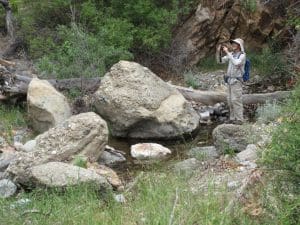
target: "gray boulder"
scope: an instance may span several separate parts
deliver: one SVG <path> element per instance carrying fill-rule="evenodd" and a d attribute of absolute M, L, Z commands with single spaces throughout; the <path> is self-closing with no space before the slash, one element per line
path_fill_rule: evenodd
<path fill-rule="evenodd" d="M 12 196 L 16 193 L 17 189 L 17 186 L 11 181 L 7 179 L 2 179 L 4 180 L 0 180 L 0 198 L 7 198 Z"/>
<path fill-rule="evenodd" d="M 40 133 L 42 133 L 64 121 L 71 116 L 71 110 L 67 101 L 66 97 L 60 93 L 47 81 L 34 78 L 30 83 L 28 87 L 27 97 L 28 109 L 28 116 L 34 130 Z"/>
<path fill-rule="evenodd" d="M 257 146 L 253 144 L 249 144 L 244 151 L 242 151 L 236 155 L 236 159 L 240 162 L 251 161 L 255 161 L 257 158 Z"/>
<path fill-rule="evenodd" d="M 106 122 L 99 116 L 93 112 L 89 112 L 70 117 L 69 119 L 35 138 L 36 144 L 33 151 L 27 152 L 20 152 L 15 160 L 10 165 L 7 170 L 9 174 L 23 184 L 29 183 L 27 178 L 31 167 L 47 163 L 52 161 L 61 162 L 70 162 L 79 155 L 87 158 L 89 162 L 96 162 L 99 158 L 107 143 L 108 139 L 108 130 Z"/>
<path fill-rule="evenodd" d="M 224 153 L 229 150 L 231 151 L 240 152 L 246 149 L 247 145 L 251 143 L 251 131 L 243 126 L 230 124 L 224 124 L 217 126 L 213 131 L 212 135 L 213 135 L 214 144 L 219 153 Z"/>
<path fill-rule="evenodd" d="M 99 189 L 103 188 L 107 189 L 111 188 L 110 184 L 108 183 L 107 179 L 101 176 L 94 171 L 86 169 L 76 166 L 60 162 L 51 162 L 35 166 L 30 169 L 30 176 L 31 182 L 37 185 L 49 187 L 61 187 L 72 186 L 87 183 L 92 184 L 99 188 Z"/>
<path fill-rule="evenodd" d="M 158 138 L 163 139 L 170 139 L 178 137 L 184 134 L 190 134 L 199 127 L 199 116 L 188 101 L 173 87 L 164 82 L 147 68 L 133 62 L 121 61 L 114 65 L 101 81 L 101 85 L 95 94 L 95 106 L 98 113 L 107 120 L 110 125 L 111 131 L 113 136 L 124 137 L 148 139 Z"/>

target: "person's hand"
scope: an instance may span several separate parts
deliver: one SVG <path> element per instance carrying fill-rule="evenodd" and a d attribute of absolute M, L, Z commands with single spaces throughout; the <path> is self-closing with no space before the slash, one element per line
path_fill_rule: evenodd
<path fill-rule="evenodd" d="M 222 48 L 223 50 L 226 54 L 229 53 L 228 48 L 225 46 Z"/>

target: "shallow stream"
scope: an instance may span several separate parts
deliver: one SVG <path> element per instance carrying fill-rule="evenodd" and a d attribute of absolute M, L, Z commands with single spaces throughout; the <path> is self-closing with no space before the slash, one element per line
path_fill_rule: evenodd
<path fill-rule="evenodd" d="M 209 126 L 205 125 L 201 127 L 193 137 L 165 141 L 151 140 L 130 139 L 109 137 L 108 145 L 118 150 L 122 151 L 126 153 L 125 158 L 126 156 L 127 161 L 123 163 L 119 163 L 111 167 L 124 179 L 130 179 L 136 172 L 153 168 L 156 165 L 139 164 L 135 163 L 134 159 L 130 156 L 130 146 L 139 143 L 157 143 L 162 145 L 168 148 L 172 151 L 172 155 L 167 159 L 163 161 L 163 165 L 167 165 L 171 162 L 175 160 L 180 160 L 188 158 L 187 153 L 191 148 L 212 145 L 212 133 L 213 129 L 218 125 L 214 124 Z"/>

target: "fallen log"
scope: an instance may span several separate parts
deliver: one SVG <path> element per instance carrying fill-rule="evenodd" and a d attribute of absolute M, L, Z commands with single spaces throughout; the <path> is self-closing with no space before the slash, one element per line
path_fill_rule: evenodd
<path fill-rule="evenodd" d="M 8 61 L 0 58 L 0 65 L 5 66 L 15 66 L 15 62 Z"/>
<path fill-rule="evenodd" d="M 200 103 L 204 105 L 213 105 L 219 102 L 226 102 L 227 100 L 227 93 L 224 92 L 208 91 L 193 90 L 188 88 L 177 86 L 171 85 L 174 87 L 188 100 L 190 101 L 194 101 Z M 267 93 L 263 93 L 247 94 L 243 95 L 243 104 L 247 105 L 250 104 L 262 104 L 268 101 L 280 101 L 288 97 L 291 93 L 290 91 L 275 91 L 277 92 Z"/>
<path fill-rule="evenodd" d="M 70 90 L 76 88 L 83 91 L 89 92 L 93 92 L 97 90 L 97 89 L 100 85 L 100 77 L 98 78 L 75 78 L 58 80 L 56 79 L 52 79 L 46 80 L 50 83 L 58 90 L 61 91 Z M 3 93 L 14 94 L 27 94 L 28 85 L 33 78 L 28 77 L 24 76 L 16 75 L 12 77 L 13 81 L 13 84 L 5 85 L 1 87 L 0 85 L 0 92 L 2 88 Z"/>
<path fill-rule="evenodd" d="M 62 91 L 67 91 L 76 88 L 86 93 L 94 93 L 100 85 L 101 80 L 99 76 L 95 78 L 78 78 L 64 79 L 60 80 L 52 79 L 48 80 L 57 90 Z M 179 86 L 171 85 L 174 87 L 189 101 L 194 101 L 200 103 L 204 105 L 213 105 L 219 102 L 227 102 L 227 95 L 225 92 L 209 91 L 205 91 L 195 90 Z M 25 76 L 15 75 L 11 80 L 9 85 L 0 86 L 0 90 L 4 96 L 11 97 L 9 96 L 19 95 L 21 94 L 26 95 L 29 83 L 33 79 Z M 271 93 L 249 94 L 243 95 L 243 102 L 245 105 L 250 104 L 262 104 L 268 101 L 272 101 L 276 100 L 279 101 L 288 97 L 291 91 L 278 91 Z M 12 79 L 13 83 L 10 83 Z"/>

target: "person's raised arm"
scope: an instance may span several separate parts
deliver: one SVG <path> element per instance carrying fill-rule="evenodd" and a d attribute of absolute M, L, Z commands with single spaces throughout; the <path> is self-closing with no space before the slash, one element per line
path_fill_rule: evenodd
<path fill-rule="evenodd" d="M 227 55 L 223 57 L 222 58 L 221 51 L 221 46 L 220 44 L 217 48 L 216 55 L 216 59 L 217 63 L 226 63 L 228 61 L 228 57 Z"/>

